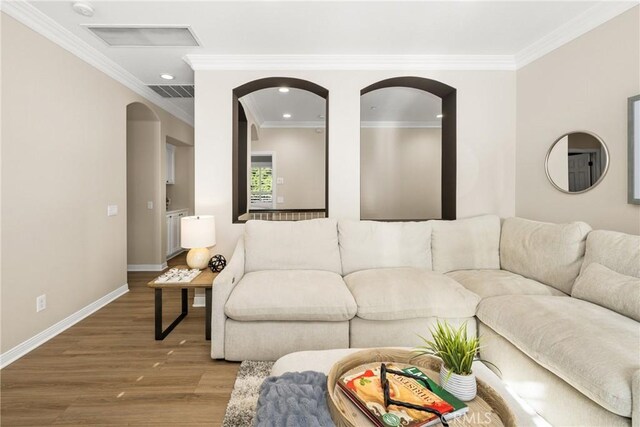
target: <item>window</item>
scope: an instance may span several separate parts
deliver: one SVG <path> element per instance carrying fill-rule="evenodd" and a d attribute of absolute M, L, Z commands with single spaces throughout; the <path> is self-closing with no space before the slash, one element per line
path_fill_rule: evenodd
<path fill-rule="evenodd" d="M 250 194 L 250 202 L 251 208 L 272 209 L 274 200 L 273 193 L 273 161 L 272 155 L 251 156 L 251 171 Z"/>

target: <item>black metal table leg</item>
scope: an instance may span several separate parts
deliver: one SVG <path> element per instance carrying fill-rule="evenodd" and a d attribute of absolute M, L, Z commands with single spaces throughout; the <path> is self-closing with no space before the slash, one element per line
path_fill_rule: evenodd
<path fill-rule="evenodd" d="M 211 326 L 212 306 L 211 308 L 212 300 L 212 288 L 205 288 L 205 305 L 206 309 L 205 324 L 205 336 L 206 340 L 211 340 Z"/>
<path fill-rule="evenodd" d="M 182 293 L 182 312 L 163 332 L 162 327 L 162 288 L 155 288 L 155 340 L 162 340 L 188 315 L 188 290 L 185 288 L 181 289 Z"/>

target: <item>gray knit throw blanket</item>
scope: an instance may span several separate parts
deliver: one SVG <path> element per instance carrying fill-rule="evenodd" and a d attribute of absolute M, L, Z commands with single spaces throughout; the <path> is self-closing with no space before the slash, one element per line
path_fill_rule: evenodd
<path fill-rule="evenodd" d="M 306 371 L 301 373 L 297 372 L 286 373 L 278 377 L 269 377 L 262 384 L 257 405 L 256 415 L 254 422 L 256 427 L 334 427 L 335 425 L 332 420 L 326 403 L 327 379 L 326 375 L 320 372 Z"/>

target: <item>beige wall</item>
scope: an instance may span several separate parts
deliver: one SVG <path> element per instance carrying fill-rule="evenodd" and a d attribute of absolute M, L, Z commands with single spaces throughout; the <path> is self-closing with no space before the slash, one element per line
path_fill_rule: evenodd
<path fill-rule="evenodd" d="M 582 220 L 594 227 L 638 234 L 640 230 L 640 206 L 627 204 L 627 98 L 640 93 L 640 6 L 630 10 L 517 71 L 517 115 L 516 214 L 523 217 L 546 221 L 559 222 Z M 610 168 L 603 180 L 597 187 L 583 194 L 564 194 L 554 188 L 547 180 L 544 167 L 545 154 L 550 146 L 560 135 L 575 130 L 587 130 L 601 136 L 610 151 Z"/>
<path fill-rule="evenodd" d="M 158 142 L 160 138 L 160 121 L 127 120 L 127 139 L 126 143 L 127 161 L 127 261 L 127 265 L 154 264 L 160 264 L 164 261 L 157 250 L 161 237 L 156 227 L 155 216 L 157 209 L 148 209 L 147 202 L 154 200 L 159 176 L 160 165 L 153 160 L 157 158 L 157 152 L 160 148 Z M 142 104 L 134 104 L 128 107 L 128 112 L 137 109 L 149 109 Z"/>
<path fill-rule="evenodd" d="M 259 78 L 282 75 L 309 80 L 329 89 L 329 215 L 338 218 L 360 218 L 360 89 L 386 78 L 411 75 L 435 79 L 457 88 L 458 126 L 458 169 L 457 216 L 462 217 L 485 213 L 495 213 L 502 216 L 512 216 L 515 212 L 515 71 L 435 71 L 413 70 L 391 71 L 330 71 L 318 70 L 288 71 L 195 71 L 195 84 L 199 95 L 195 99 L 195 124 L 198 130 L 195 147 L 195 213 L 216 214 L 217 242 L 216 251 L 229 257 L 243 228 L 242 224 L 232 224 L 231 157 L 231 120 L 232 110 L 231 95 L 233 88 Z"/>
<path fill-rule="evenodd" d="M 441 130 L 436 128 L 361 128 L 361 159 L 360 163 L 361 177 L 361 219 L 420 219 L 441 218 Z"/>
<path fill-rule="evenodd" d="M 166 195 L 172 200 L 167 210 L 188 209 L 191 215 L 194 209 L 194 167 L 193 146 L 182 143 L 174 139 L 169 139 L 170 143 L 176 147 L 175 152 L 175 183 L 170 185 L 166 185 Z"/>
<path fill-rule="evenodd" d="M 275 209 L 309 209 L 324 208 L 325 202 L 325 133 L 316 133 L 314 128 L 260 128 L 259 133 L 259 140 L 251 142 L 251 152 L 274 152 L 276 160 L 274 182 L 276 178 L 280 177 L 284 179 L 284 184 L 276 184 L 276 197 L 284 197 L 284 203 L 275 204 Z"/>
<path fill-rule="evenodd" d="M 193 128 L 163 111 L 70 53 L 2 13 L 1 41 L 2 69 L 2 156 L 1 160 L 2 208 L 2 287 L 1 291 L 2 345 L 0 351 L 5 352 L 109 293 L 126 284 L 127 246 L 126 231 L 126 105 L 139 101 L 151 107 L 161 120 L 161 140 L 168 134 L 184 141 L 193 141 Z M 164 181 L 158 183 L 154 198 L 158 228 L 164 210 Z M 47 309 L 39 313 L 35 312 L 35 299 L 40 294 L 47 294 Z M 106 217 L 107 204 L 118 204 L 118 216 Z M 163 166 L 164 154 L 160 149 L 157 161 Z"/>

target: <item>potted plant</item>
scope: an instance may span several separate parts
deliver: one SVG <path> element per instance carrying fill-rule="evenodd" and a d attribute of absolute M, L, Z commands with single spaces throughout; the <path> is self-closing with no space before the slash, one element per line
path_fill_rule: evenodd
<path fill-rule="evenodd" d="M 446 323 L 438 322 L 431 330 L 433 339 L 429 340 L 423 337 L 419 337 L 425 342 L 423 346 L 417 347 L 414 351 L 419 355 L 427 354 L 439 357 L 442 361 L 440 372 L 440 383 L 443 388 L 461 400 L 466 401 L 472 400 L 476 396 L 477 388 L 475 375 L 472 371 L 472 362 L 477 359 L 477 355 L 480 347 L 479 337 L 469 337 L 467 333 L 467 325 L 465 321 L 458 329 Z"/>

